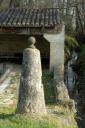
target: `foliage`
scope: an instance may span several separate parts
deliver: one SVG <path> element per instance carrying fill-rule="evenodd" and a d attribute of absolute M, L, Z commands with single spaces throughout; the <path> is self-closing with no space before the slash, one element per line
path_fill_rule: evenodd
<path fill-rule="evenodd" d="M 65 37 L 67 42 L 67 46 L 68 46 L 70 50 L 75 48 L 76 47 L 80 46 L 79 45 L 77 41 L 74 37 L 66 35 L 66 37 Z"/>
<path fill-rule="evenodd" d="M 74 37 L 67 35 L 65 37 L 65 61 L 69 58 L 72 52 L 75 48 L 79 47 L 79 45 L 77 41 Z"/>

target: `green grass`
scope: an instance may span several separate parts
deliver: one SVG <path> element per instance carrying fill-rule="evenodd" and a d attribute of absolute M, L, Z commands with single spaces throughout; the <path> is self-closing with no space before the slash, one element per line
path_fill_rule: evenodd
<path fill-rule="evenodd" d="M 57 124 L 55 124 L 52 122 L 42 121 L 35 119 L 30 118 L 25 116 L 17 116 L 12 114 L 10 115 L 0 115 L 0 128 L 57 128 Z"/>
<path fill-rule="evenodd" d="M 41 117 L 32 117 L 25 115 L 20 116 L 22 115 L 15 115 L 15 107 L 11 108 L 13 107 L 8 107 L 10 108 L 0 108 L 0 128 L 77 128 L 76 123 L 73 122 L 70 124 L 61 123 L 64 121 L 62 120 L 61 122 L 61 119 L 67 118 L 65 116 L 64 118 L 64 114 L 63 117 L 61 112 L 61 117 L 50 116 L 49 113 L 47 116 Z M 61 108 L 56 107 L 58 108 L 56 109 L 60 109 Z M 57 110 L 59 111 L 61 110 Z M 61 109 L 62 110 L 62 107 Z"/>
<path fill-rule="evenodd" d="M 77 128 L 76 121 L 75 123 L 74 117 L 74 113 L 67 109 L 63 102 L 62 104 L 61 102 L 57 104 L 55 104 L 55 99 L 53 83 L 53 77 L 49 74 L 48 70 L 44 70 L 46 71 L 43 71 L 43 75 L 42 77 L 44 86 L 45 98 L 47 108 L 48 112 L 47 116 L 41 117 L 32 117 L 25 115 L 15 115 L 16 105 L 17 104 L 11 105 L 8 107 L 5 106 L 3 107 L 0 106 L 0 128 Z M 20 76 L 16 75 L 12 77 L 11 83 L 13 83 L 13 85 L 15 81 L 18 81 L 19 77 Z M 13 92 L 16 96 L 15 90 L 17 90 L 16 88 Z M 67 123 L 66 123 L 67 122 L 68 122 L 69 119 L 71 123 Z M 66 122 L 65 122 L 64 119 L 65 121 L 66 119 Z M 52 112 L 49 112 L 50 111 Z"/>
<path fill-rule="evenodd" d="M 22 116 L 9 115 L 5 115 L 1 118 L 0 119 L 0 128 L 77 128 L 76 125 L 70 125 L 72 126 L 68 125 L 70 126 L 62 125 L 61 127 L 60 121 L 58 124 L 56 120 L 56 122 L 49 120 L 50 121 L 45 120 L 41 121 L 43 120 L 33 119 L 28 117 Z"/>

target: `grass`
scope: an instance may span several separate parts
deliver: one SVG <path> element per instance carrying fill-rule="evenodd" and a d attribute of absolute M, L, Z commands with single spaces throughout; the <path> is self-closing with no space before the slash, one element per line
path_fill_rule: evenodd
<path fill-rule="evenodd" d="M 61 103 L 55 104 L 55 99 L 53 83 L 53 79 L 52 77 L 46 69 L 44 72 L 43 70 L 43 75 L 42 77 L 44 86 L 45 96 L 47 110 L 48 112 L 47 116 L 41 117 L 32 117 L 25 115 L 15 115 L 16 105 L 16 104 L 8 106 L 7 108 L 6 106 L 2 107 L 0 105 L 0 128 L 77 128 L 76 121 L 75 123 L 74 117 L 74 113 L 67 108 L 66 107 L 64 104 L 65 103 Z M 18 74 L 14 76 L 13 77 L 11 83 L 14 84 L 16 80 L 18 82 L 19 77 Z M 16 95 L 15 91 L 14 89 L 14 94 Z"/>
<path fill-rule="evenodd" d="M 12 114 L 10 115 L 6 115 L 2 116 L 2 118 L 0 122 L 0 128 L 57 128 L 57 124 L 56 126 L 53 122 L 42 121 L 35 119 L 24 116 L 17 116 Z M 4 122 L 5 120 L 5 124 Z"/>
<path fill-rule="evenodd" d="M 2 122 L 0 126 L 0 128 L 53 128 L 51 127 L 56 128 L 58 128 L 52 124 L 50 124 L 46 122 L 43 124 L 43 122 L 36 121 L 32 119 L 26 119 L 28 118 L 24 119 L 23 120 L 24 116 L 23 118 L 19 117 L 17 117 L 15 118 L 10 116 L 8 121 L 7 119 L 5 122 L 5 125 L 3 121 Z M 17 120 L 16 121 L 16 119 L 17 119 Z M 3 125 L 4 125 L 4 126 L 3 127 Z"/>
<path fill-rule="evenodd" d="M 77 126 L 75 122 L 73 120 L 70 125 L 68 122 L 67 117 L 66 117 L 60 112 L 61 116 L 60 118 L 57 114 L 57 116 L 52 116 L 48 114 L 47 116 L 41 117 L 36 117 L 38 116 L 34 117 L 32 117 L 25 115 L 20 116 L 22 115 L 15 115 L 15 107 L 11 108 L 13 107 L 8 107 L 10 108 L 0 108 L 0 128 L 77 128 Z M 59 110 L 57 111 L 60 111 L 62 110 L 62 107 L 61 110 L 60 109 L 59 107 L 55 108 Z M 64 113 L 65 108 L 63 111 Z M 72 117 L 70 114 L 71 118 L 72 118 Z"/>

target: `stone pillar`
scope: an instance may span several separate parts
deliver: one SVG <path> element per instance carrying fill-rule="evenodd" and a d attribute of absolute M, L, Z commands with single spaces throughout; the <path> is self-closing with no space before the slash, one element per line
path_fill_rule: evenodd
<path fill-rule="evenodd" d="M 54 74 L 54 78 L 55 84 L 56 90 L 55 88 L 56 92 L 56 99 L 62 100 L 65 99 L 69 99 L 68 92 L 66 86 L 64 84 L 64 41 L 65 37 L 64 33 L 65 35 L 64 26 L 61 32 L 62 33 L 56 34 L 51 35 L 49 34 L 45 34 L 44 37 L 46 39 L 50 42 L 50 72 L 53 72 Z"/>
<path fill-rule="evenodd" d="M 24 114 L 22 113 L 33 114 L 42 115 L 46 114 L 45 102 L 44 98 L 44 94 L 42 80 L 42 72 L 41 67 L 40 52 L 39 50 L 35 48 L 34 43 L 35 45 L 35 39 L 34 37 L 30 37 L 28 41 L 29 48 L 28 46 L 28 48 L 24 50 L 23 54 L 23 58 L 22 71 L 20 83 L 19 96 L 17 107 L 16 113 Z"/>
<path fill-rule="evenodd" d="M 57 66 L 55 65 L 64 65 L 64 43 L 65 35 L 64 26 L 62 30 L 60 33 L 56 34 L 44 34 L 44 38 L 50 42 L 50 72 L 53 72 L 55 67 Z"/>

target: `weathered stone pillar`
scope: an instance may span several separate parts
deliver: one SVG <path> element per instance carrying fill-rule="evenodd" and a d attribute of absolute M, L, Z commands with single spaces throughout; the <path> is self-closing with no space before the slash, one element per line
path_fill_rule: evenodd
<path fill-rule="evenodd" d="M 61 32 L 56 34 L 44 34 L 44 38 L 50 42 L 50 72 L 53 72 L 55 67 L 57 66 L 55 65 L 63 65 L 64 67 L 64 44 L 65 34 L 64 27 Z"/>
<path fill-rule="evenodd" d="M 56 92 L 56 99 L 58 100 L 69 99 L 68 92 L 66 86 L 64 84 L 64 43 L 65 35 L 64 35 L 65 33 L 64 28 L 61 30 L 63 31 L 58 34 L 52 34 L 54 35 L 50 34 L 52 35 L 48 34 L 45 34 L 44 36 L 50 43 L 50 72 L 53 72 L 54 74 L 55 87 L 56 89 L 55 88 Z"/>
<path fill-rule="evenodd" d="M 25 113 L 30 114 L 34 114 L 41 115 L 46 114 L 45 102 L 44 98 L 44 94 L 42 80 L 42 72 L 41 68 L 40 51 L 37 49 L 36 49 L 34 45 L 35 43 L 36 42 L 34 37 L 30 37 L 28 41 L 29 48 L 28 46 L 28 48 L 24 50 L 23 54 L 23 58 L 22 71 L 20 83 L 19 96 L 17 107 L 16 113 L 20 113 L 21 114 Z"/>

